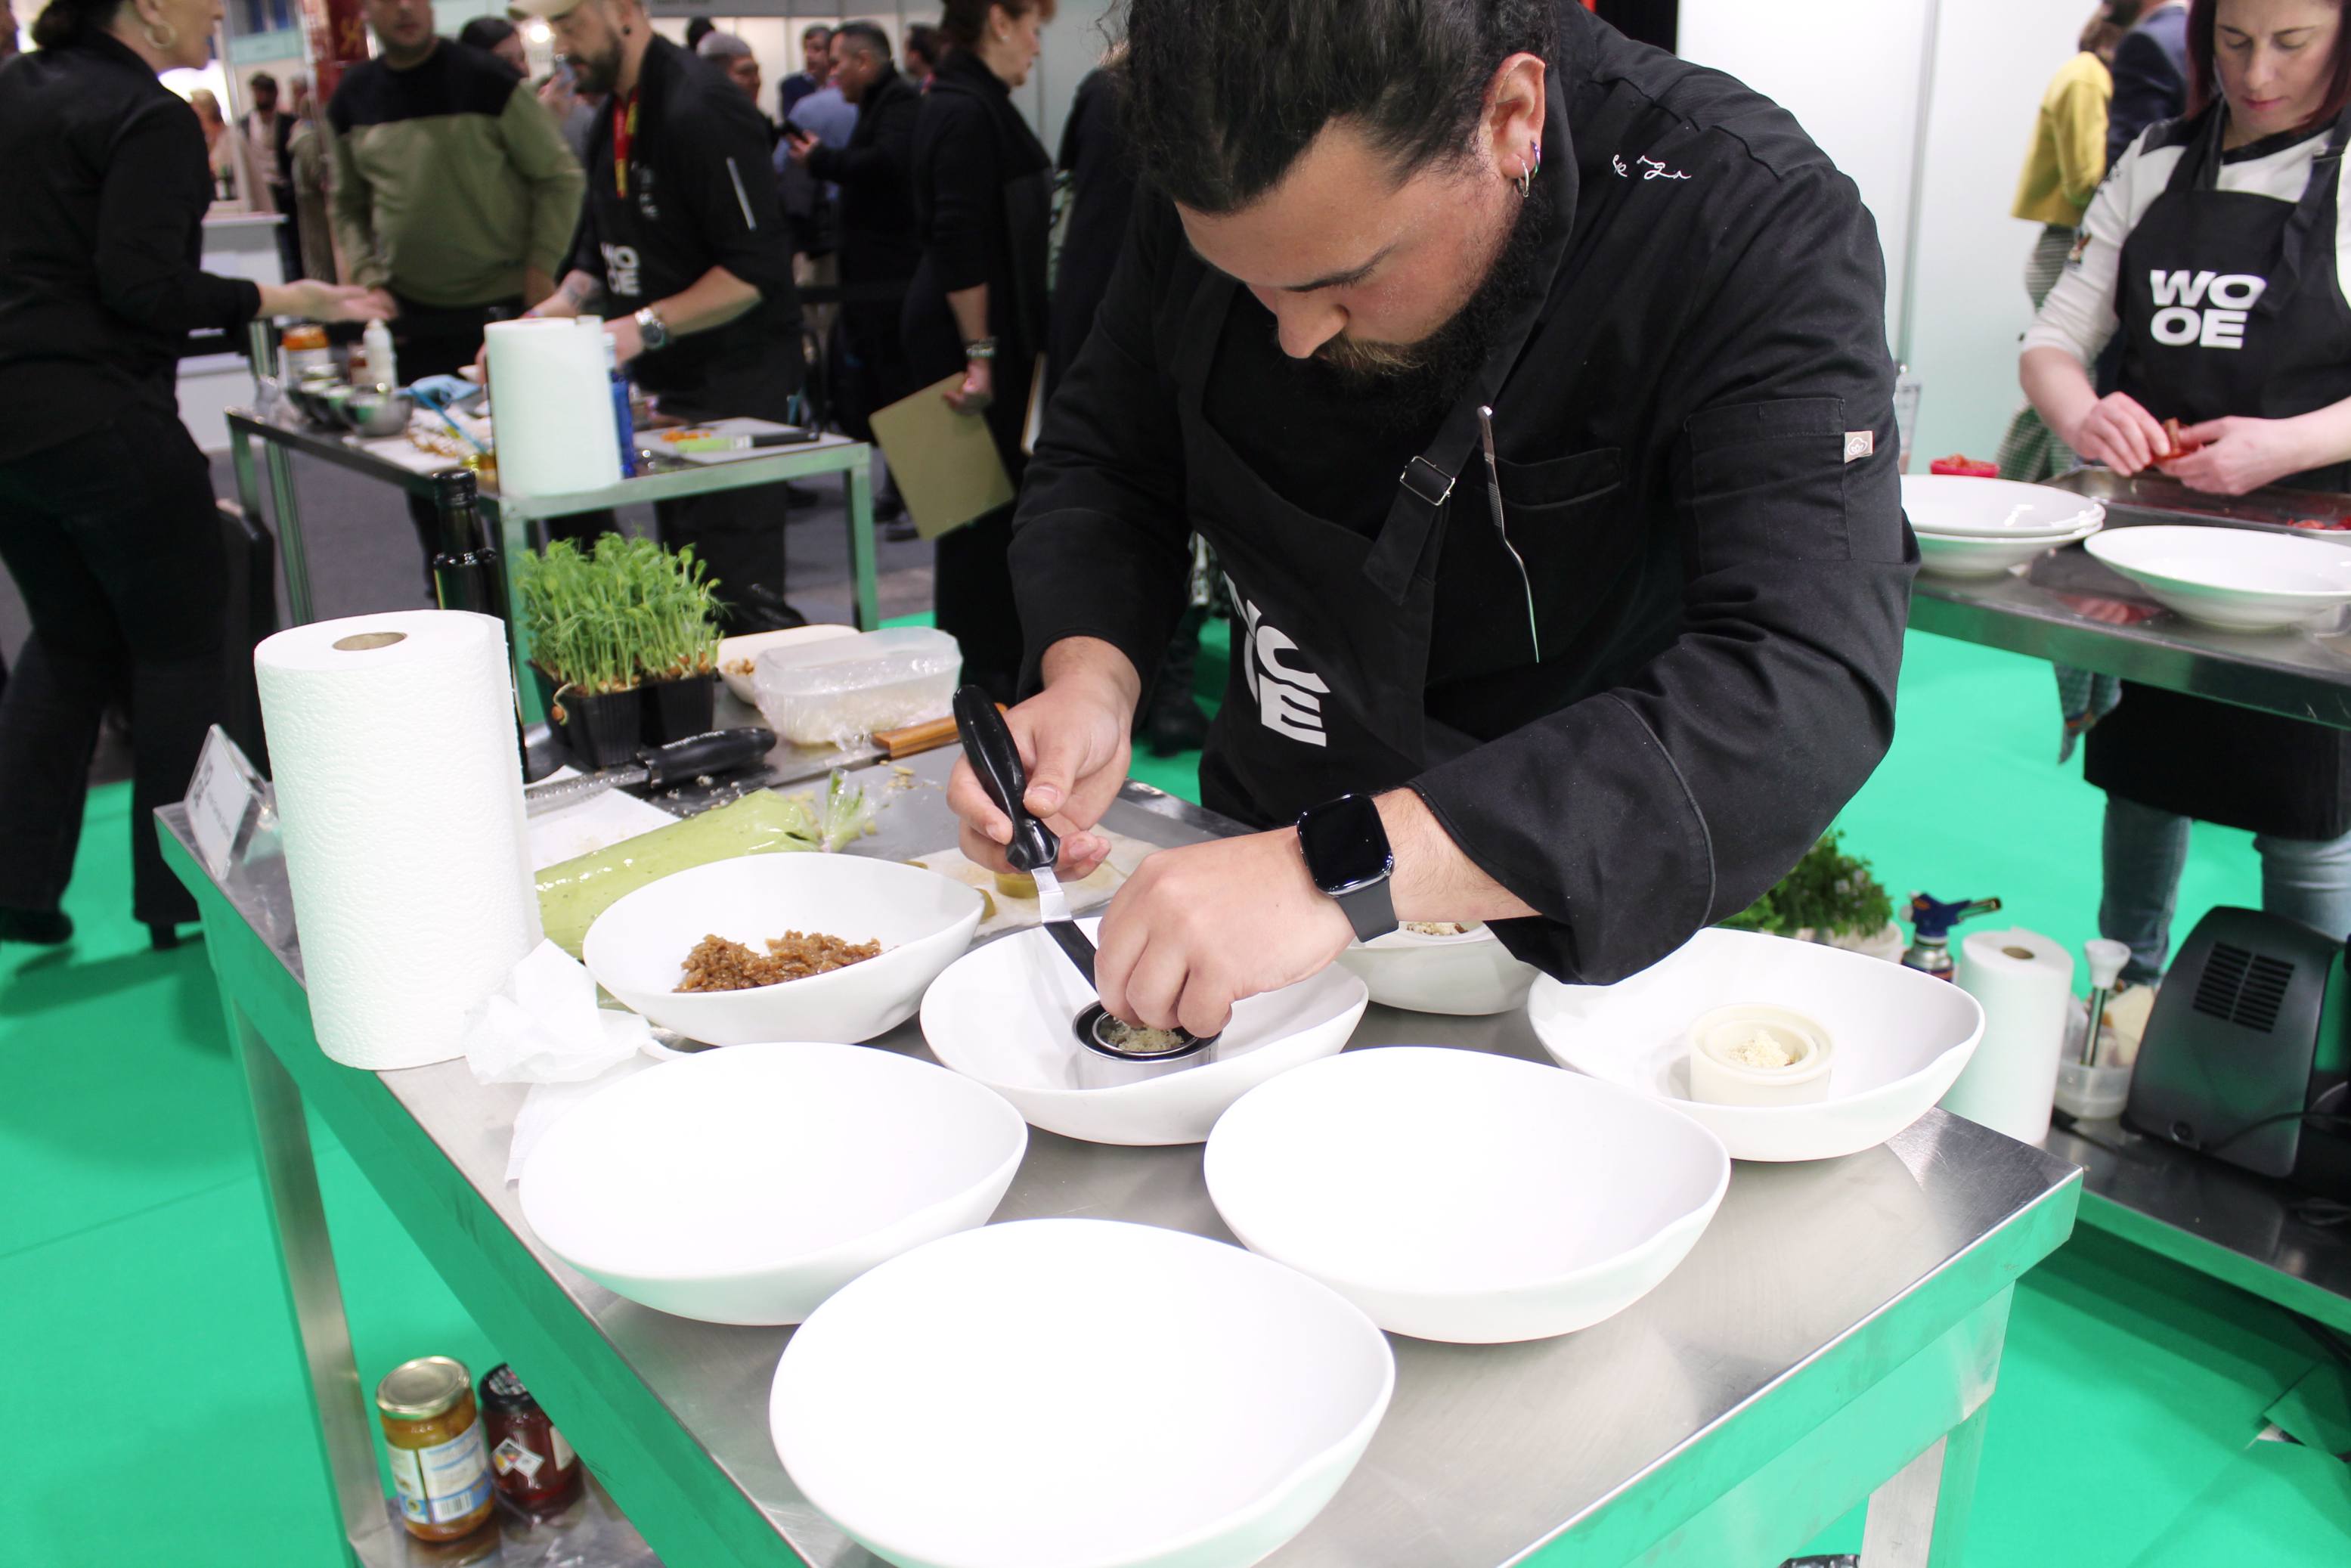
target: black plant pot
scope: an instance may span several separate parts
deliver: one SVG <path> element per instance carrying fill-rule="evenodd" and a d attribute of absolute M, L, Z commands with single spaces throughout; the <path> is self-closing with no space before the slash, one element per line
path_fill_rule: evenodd
<path fill-rule="evenodd" d="M 534 673 L 550 724 L 562 737 L 572 765 L 588 771 L 631 762 L 643 741 L 643 721 L 646 705 L 639 688 L 611 694 L 588 695 L 575 689 L 557 694 L 558 683 L 534 666 Z"/>
<path fill-rule="evenodd" d="M 643 699 L 643 740 L 647 745 L 659 746 L 708 732 L 714 727 L 716 677 L 708 675 L 649 682 L 639 687 Z"/>

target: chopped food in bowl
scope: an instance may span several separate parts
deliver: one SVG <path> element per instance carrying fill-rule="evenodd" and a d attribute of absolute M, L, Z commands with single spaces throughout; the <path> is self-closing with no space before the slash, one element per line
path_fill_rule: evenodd
<path fill-rule="evenodd" d="M 857 944 L 826 934 L 807 934 L 793 930 L 766 941 L 767 953 L 755 953 L 747 945 L 708 934 L 686 955 L 677 993 L 743 990 L 796 980 L 840 969 L 878 956 L 883 950 L 879 940 Z"/>

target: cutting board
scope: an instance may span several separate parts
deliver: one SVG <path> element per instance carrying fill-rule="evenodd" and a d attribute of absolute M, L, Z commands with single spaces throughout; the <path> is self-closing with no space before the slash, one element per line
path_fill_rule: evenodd
<path fill-rule="evenodd" d="M 974 934 L 977 939 L 1041 924 L 1038 900 L 1008 895 L 997 887 L 992 872 L 969 861 L 958 850 L 949 849 L 917 857 L 915 863 L 984 892 L 993 907 Z M 1110 857 L 1084 880 L 1062 884 L 1072 915 L 1106 904 L 1144 859 L 1162 847 L 1120 834 L 1096 830 L 1112 843 Z"/>

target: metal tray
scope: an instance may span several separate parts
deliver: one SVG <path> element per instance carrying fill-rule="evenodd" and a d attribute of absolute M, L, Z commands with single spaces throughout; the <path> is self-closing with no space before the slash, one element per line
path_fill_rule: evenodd
<path fill-rule="evenodd" d="M 2294 519 L 2351 519 L 2351 495 L 2271 488 L 2231 499 L 2197 491 L 2156 472 L 2126 477 L 2102 467 L 2082 467 L 2043 483 L 2102 502 L 2107 508 L 2107 527 L 2192 524 L 2230 527 L 2318 538 L 2335 538 L 2351 545 L 2351 531 L 2292 528 Z"/>

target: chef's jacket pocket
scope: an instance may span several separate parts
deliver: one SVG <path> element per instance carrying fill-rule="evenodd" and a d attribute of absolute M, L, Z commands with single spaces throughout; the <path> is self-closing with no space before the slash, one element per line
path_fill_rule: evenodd
<path fill-rule="evenodd" d="M 1640 549 L 1645 532 L 1626 512 L 1623 457 L 1619 448 L 1604 448 L 1535 463 L 1498 462 L 1508 544 L 1525 563 L 1525 584 L 1495 529 L 1483 476 L 1473 470 L 1454 493 L 1451 528 L 1462 535 L 1447 547 L 1446 578 L 1438 586 L 1438 622 L 1448 628 L 1476 624 L 1486 633 L 1470 647 L 1456 647 L 1435 666 L 1447 676 L 1487 674 L 1524 664 L 1531 651 L 1519 608 L 1530 588 L 1547 654 L 1573 646 L 1608 604 L 1618 580 Z"/>
<path fill-rule="evenodd" d="M 1849 460 L 1847 413 L 1844 399 L 1816 396 L 1707 409 L 1686 421 L 1681 499 L 1693 516 L 1692 549 L 1698 570 L 1708 572 L 1758 561 L 1780 564 L 1806 559 L 1901 559 L 1898 479 L 1892 461 L 1890 416 L 1885 432 L 1871 431 L 1872 455 Z M 1855 529 L 1848 516 L 1855 485 L 1883 505 L 1895 528 Z M 1865 547 L 1855 549 L 1856 532 Z"/>
<path fill-rule="evenodd" d="M 1532 463 L 1517 463 L 1499 459 L 1497 465 L 1506 510 L 1573 505 L 1594 499 L 1622 486 L 1624 479 L 1621 449 L 1611 447 Z"/>

